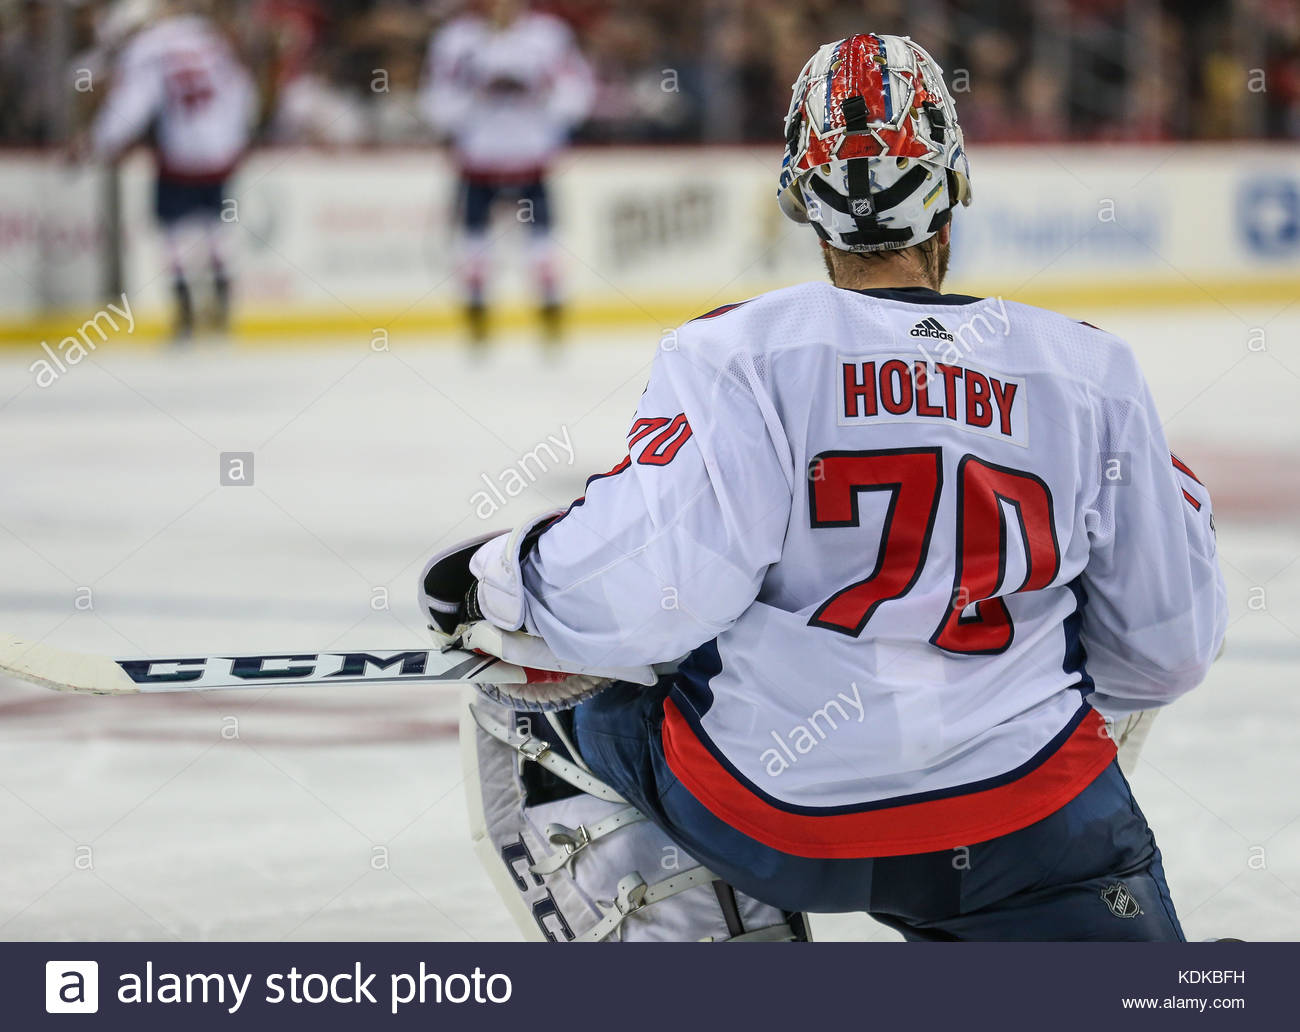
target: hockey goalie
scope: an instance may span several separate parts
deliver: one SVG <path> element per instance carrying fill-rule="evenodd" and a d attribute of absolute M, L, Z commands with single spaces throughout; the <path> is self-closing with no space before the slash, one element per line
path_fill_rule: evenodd
<path fill-rule="evenodd" d="M 1129 346 L 1107 332 L 1025 304 L 942 292 L 954 209 L 971 201 L 971 178 L 955 106 L 934 59 L 908 38 L 861 34 L 820 47 L 798 77 L 787 117 L 778 202 L 819 237 L 831 282 L 800 284 L 715 310 L 679 328 L 673 349 L 661 349 L 627 437 L 628 454 L 567 510 L 449 549 L 425 567 L 420 598 L 435 637 L 527 668 L 531 682 L 477 690 L 466 707 L 463 740 L 475 835 L 492 877 L 526 935 L 558 941 L 805 939 L 805 913 L 864 911 L 911 940 L 1181 940 L 1156 841 L 1116 760 L 1115 725 L 1134 724 L 1200 683 L 1222 642 L 1227 612 L 1207 489 L 1169 449 L 1149 390 Z"/>

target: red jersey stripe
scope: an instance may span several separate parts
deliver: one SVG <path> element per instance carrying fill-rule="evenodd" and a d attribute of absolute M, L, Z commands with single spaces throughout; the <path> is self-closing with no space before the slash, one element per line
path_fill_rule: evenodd
<path fill-rule="evenodd" d="M 711 319 L 723 315 L 740 307 L 749 302 L 745 301 L 741 301 L 720 306 L 694 318 L 692 321 L 698 321 Z"/>
<path fill-rule="evenodd" d="M 1195 482 L 1204 486 L 1203 483 L 1189 467 L 1175 456 L 1171 454 L 1172 465 L 1179 471 L 1191 478 Z"/>
<path fill-rule="evenodd" d="M 1076 797 L 1115 759 L 1116 749 L 1099 714 L 1091 709 L 1057 750 L 1035 768 L 1013 782 L 965 794 L 854 813 L 811 814 L 791 812 L 771 804 L 730 773 L 706 747 L 672 700 L 664 700 L 663 747 L 670 769 L 687 790 L 715 816 L 757 841 L 791 855 L 816 858 L 860 858 L 903 855 L 951 849 L 984 841 L 1021 829 L 1050 815 Z"/>

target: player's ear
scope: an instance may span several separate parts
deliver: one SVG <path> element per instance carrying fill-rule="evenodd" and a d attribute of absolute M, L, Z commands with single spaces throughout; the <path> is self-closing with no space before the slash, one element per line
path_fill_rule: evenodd
<path fill-rule="evenodd" d="M 951 219 L 943 225 L 936 235 L 938 242 L 940 246 L 946 246 L 950 244 L 951 228 Z"/>

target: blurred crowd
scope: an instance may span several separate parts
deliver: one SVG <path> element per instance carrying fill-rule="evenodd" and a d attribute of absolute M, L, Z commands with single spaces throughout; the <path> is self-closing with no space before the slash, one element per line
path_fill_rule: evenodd
<path fill-rule="evenodd" d="M 578 133 L 587 142 L 769 142 L 779 139 L 790 83 L 817 44 L 862 30 L 909 34 L 929 48 L 947 71 L 968 138 L 975 141 L 1136 140 L 1300 137 L 1300 3 L 1295 0 L 684 0 L 539 0 L 534 7 L 559 15 L 571 25 L 598 78 L 594 112 Z M 195 0 L 194 4 L 221 24 L 256 77 L 264 104 L 259 136 L 264 142 L 338 145 L 425 142 L 431 137 L 417 99 L 430 34 L 476 0 Z M 131 23 L 124 11 L 139 0 L 0 0 L 0 144 L 49 146 L 72 137 L 93 114 L 96 92 L 81 85 L 107 70 Z"/>

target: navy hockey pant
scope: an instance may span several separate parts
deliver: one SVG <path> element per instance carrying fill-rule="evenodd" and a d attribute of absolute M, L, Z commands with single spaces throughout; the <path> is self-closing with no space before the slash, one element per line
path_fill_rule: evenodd
<path fill-rule="evenodd" d="M 789 855 L 754 840 L 714 816 L 677 781 L 664 758 L 660 733 L 663 701 L 669 685 L 650 688 L 618 682 L 574 711 L 578 749 L 593 771 L 654 820 L 683 849 L 741 891 L 789 911 L 865 912 L 912 940 L 1184 940 L 1166 883 L 1158 847 L 1117 763 L 1112 763 L 1087 789 L 1056 813 L 1019 831 L 961 849 L 876 859 L 816 859 Z M 651 882 L 654 872 L 640 872 Z"/>
<path fill-rule="evenodd" d="M 460 218 L 465 229 L 471 232 L 486 233 L 490 227 L 493 207 L 500 201 L 526 201 L 529 205 L 529 216 L 526 220 L 535 234 L 549 231 L 552 222 L 549 191 L 545 180 L 538 176 L 530 176 L 516 181 L 485 182 L 467 178 L 461 183 Z"/>

